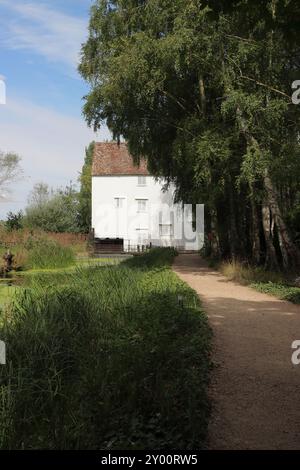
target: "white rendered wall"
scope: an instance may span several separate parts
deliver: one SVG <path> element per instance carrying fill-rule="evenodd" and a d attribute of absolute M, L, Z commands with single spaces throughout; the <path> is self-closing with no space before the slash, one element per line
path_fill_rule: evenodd
<path fill-rule="evenodd" d="M 173 205 L 174 188 L 170 188 L 167 192 L 162 192 L 163 182 L 157 182 L 152 176 L 146 176 L 146 186 L 138 186 L 138 176 L 98 176 L 92 178 L 92 226 L 95 231 L 95 237 L 103 239 L 108 238 L 116 239 L 117 238 L 124 239 L 124 250 L 137 245 L 146 245 L 151 242 L 154 246 L 176 246 L 184 249 L 195 250 L 200 249 L 200 239 L 198 235 L 195 240 L 189 242 L 182 234 L 183 220 L 183 211 L 180 205 Z M 173 225 L 173 231 L 171 235 L 161 236 L 160 225 Z M 146 200 L 147 207 L 146 212 L 138 213 L 138 199 Z M 116 207 L 116 197 L 123 200 L 121 209 Z M 192 223 L 189 227 L 184 229 L 192 234 Z"/>

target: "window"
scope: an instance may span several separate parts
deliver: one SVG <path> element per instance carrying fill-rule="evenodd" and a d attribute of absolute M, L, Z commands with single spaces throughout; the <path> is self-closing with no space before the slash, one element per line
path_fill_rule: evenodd
<path fill-rule="evenodd" d="M 139 244 L 142 244 L 147 245 L 149 242 L 149 232 L 148 228 L 136 228 L 136 230 L 138 235 L 137 240 Z"/>
<path fill-rule="evenodd" d="M 124 204 L 124 202 L 125 198 L 115 198 L 115 206 L 118 210 L 119 209 L 123 208 Z"/>
<path fill-rule="evenodd" d="M 146 177 L 144 176 L 138 176 L 138 186 L 146 186 Z"/>
<path fill-rule="evenodd" d="M 169 237 L 173 236 L 173 228 L 172 224 L 160 224 L 160 237 Z"/>
<path fill-rule="evenodd" d="M 146 212 L 147 210 L 147 200 L 145 199 L 137 199 L 137 210 L 139 213 Z"/>

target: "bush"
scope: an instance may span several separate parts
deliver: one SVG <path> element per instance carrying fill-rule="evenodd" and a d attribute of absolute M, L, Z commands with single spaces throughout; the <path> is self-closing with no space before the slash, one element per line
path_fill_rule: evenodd
<path fill-rule="evenodd" d="M 60 233 L 69 232 L 76 233 L 80 232 L 78 217 L 79 202 L 78 201 L 78 194 L 72 185 L 63 189 L 52 191 L 47 185 L 40 183 L 34 187 L 31 197 L 30 203 L 25 210 L 24 225 L 30 229 L 44 230 L 50 232 L 55 232 Z"/>
<path fill-rule="evenodd" d="M 10 232 L 15 230 L 17 231 L 22 229 L 23 227 L 23 222 L 24 216 L 22 211 L 19 211 L 19 212 L 15 214 L 11 212 L 8 213 L 6 223 L 5 221 L 5 226 L 8 231 Z"/>
<path fill-rule="evenodd" d="M 18 293 L 0 332 L 0 337 L 7 342 L 9 364 L 0 370 L 0 395 L 0 448 L 7 449 L 200 449 L 205 438 L 209 408 L 206 393 L 209 369 L 210 331 L 205 315 L 201 312 L 197 295 L 169 269 L 136 269 L 126 265 L 78 270 L 71 274 L 48 278 L 45 290 L 45 275 L 35 276 L 35 285 Z M 139 263 L 149 263 L 149 254 L 139 258 Z M 178 302 L 178 295 L 184 297 L 184 304 Z M 157 259 L 159 255 L 157 251 L 150 256 Z M 160 256 L 170 258 L 162 250 Z"/>

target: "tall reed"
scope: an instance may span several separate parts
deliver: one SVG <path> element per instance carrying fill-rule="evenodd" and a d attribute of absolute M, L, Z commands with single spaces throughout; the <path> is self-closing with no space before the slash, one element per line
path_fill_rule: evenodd
<path fill-rule="evenodd" d="M 209 369 L 210 330 L 195 293 L 177 278 L 167 266 L 162 266 L 158 258 L 170 260 L 170 252 L 157 251 L 153 254 L 139 258 L 139 268 L 128 262 L 118 266 L 82 268 L 59 277 L 36 275 L 29 288 L 20 290 L 5 316 L 4 326 L 0 330 L 0 336 L 7 342 L 8 366 L 0 368 L 0 443 L 3 449 L 184 449 L 201 448 L 205 436 L 209 409 L 206 391 Z M 183 303 L 178 301 L 178 296 L 183 299 Z"/>

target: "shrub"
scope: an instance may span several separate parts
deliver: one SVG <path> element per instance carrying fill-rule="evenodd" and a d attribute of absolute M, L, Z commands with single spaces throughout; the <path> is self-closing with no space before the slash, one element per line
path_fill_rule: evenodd
<path fill-rule="evenodd" d="M 63 189 L 60 189 L 53 191 L 46 185 L 42 183 L 38 183 L 33 190 L 30 198 L 30 202 L 25 211 L 24 225 L 30 229 L 37 229 L 60 233 L 67 232 L 72 232 L 76 233 L 80 232 L 80 229 L 78 221 L 78 210 L 79 206 L 78 199 L 78 194 L 72 185 Z"/>
<path fill-rule="evenodd" d="M 19 212 L 15 214 L 11 212 L 8 213 L 6 223 L 5 221 L 5 226 L 8 231 L 10 232 L 14 230 L 16 230 L 17 231 L 22 229 L 23 227 L 23 220 L 24 216 L 22 211 L 19 211 Z"/>

